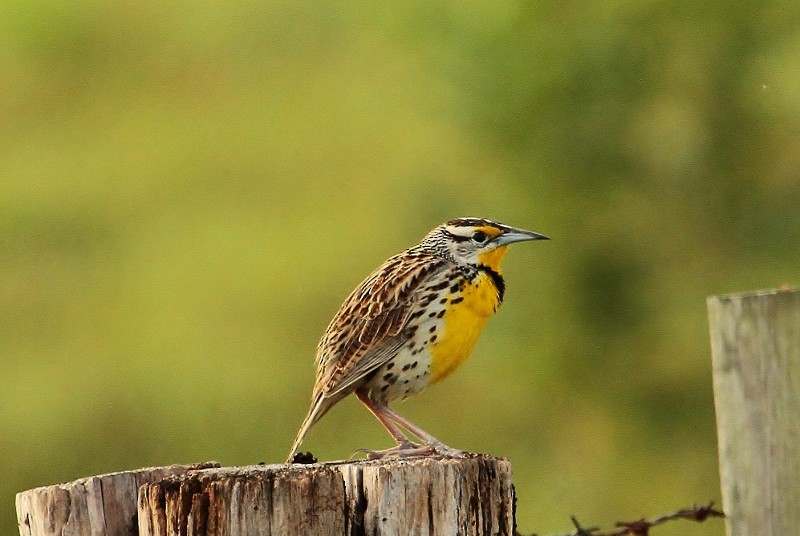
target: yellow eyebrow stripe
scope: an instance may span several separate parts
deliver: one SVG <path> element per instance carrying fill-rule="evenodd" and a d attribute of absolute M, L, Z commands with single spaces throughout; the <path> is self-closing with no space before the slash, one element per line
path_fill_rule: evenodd
<path fill-rule="evenodd" d="M 475 227 L 475 231 L 480 231 L 484 233 L 488 236 L 492 238 L 502 235 L 503 231 L 495 227 L 491 226 L 481 226 L 479 227 Z"/>

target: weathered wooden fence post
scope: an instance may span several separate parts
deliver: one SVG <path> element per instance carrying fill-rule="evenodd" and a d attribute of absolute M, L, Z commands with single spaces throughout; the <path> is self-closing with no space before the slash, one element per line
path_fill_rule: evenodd
<path fill-rule="evenodd" d="M 800 529 L 800 290 L 778 290 L 748 294 L 708 297 L 708 303 L 713 359 L 713 379 L 717 420 L 722 494 L 729 536 L 736 536 L 797 534 Z"/>
<path fill-rule="evenodd" d="M 94 515 L 68 520 L 68 513 L 60 516 L 62 527 L 69 525 L 67 533 L 47 530 L 52 524 L 39 521 L 50 516 L 48 508 L 20 509 L 21 496 L 58 487 L 40 488 L 18 494 L 18 508 L 21 536 L 131 534 L 143 536 L 236 536 L 309 535 L 341 536 L 376 535 L 453 535 L 478 536 L 515 534 L 514 495 L 510 462 L 481 454 L 462 458 L 431 457 L 302 465 L 267 465 L 191 470 L 161 479 L 150 479 L 138 488 L 138 509 L 136 498 L 122 510 L 133 513 L 128 522 L 113 527 L 97 521 L 103 519 L 103 508 L 97 504 Z M 103 495 L 116 493 L 114 489 L 103 486 Z"/>
<path fill-rule="evenodd" d="M 219 465 L 211 462 L 205 464 L 189 465 L 175 465 L 120 472 L 84 478 L 72 482 L 32 489 L 16 494 L 16 506 L 20 536 L 68 535 L 72 536 L 97 535 L 131 536 L 137 532 L 137 513 L 136 504 L 138 491 L 143 484 L 186 473 L 190 471 Z"/>

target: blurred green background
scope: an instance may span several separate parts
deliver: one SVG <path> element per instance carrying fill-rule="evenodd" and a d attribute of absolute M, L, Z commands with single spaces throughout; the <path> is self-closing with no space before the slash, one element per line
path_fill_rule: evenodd
<path fill-rule="evenodd" d="M 775 0 L 731 5 L 693 2 L 331 2 L 37 2 L 8 0 L 0 8 L 0 263 L 0 533 L 15 533 L 14 493 L 32 487 L 141 466 L 216 460 L 228 465 L 282 461 L 308 406 L 316 342 L 345 295 L 381 261 L 416 242 L 437 223 L 458 216 L 485 216 L 548 234 L 553 241 L 514 246 L 505 263 L 508 297 L 464 368 L 440 385 L 396 407 L 450 445 L 509 457 L 514 464 L 520 531 L 568 532 L 570 513 L 589 525 L 658 514 L 719 497 L 705 296 L 800 283 L 800 5 Z M 323 460 L 341 459 L 360 447 L 389 447 L 389 436 L 355 400 L 344 401 L 316 426 L 304 446 Z M 658 529 L 658 534 L 723 535 L 723 522 L 693 526 L 684 521 Z"/>

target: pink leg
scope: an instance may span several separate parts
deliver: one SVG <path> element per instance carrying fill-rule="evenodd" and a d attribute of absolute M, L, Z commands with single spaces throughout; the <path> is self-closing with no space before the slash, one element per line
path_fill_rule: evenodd
<path fill-rule="evenodd" d="M 370 399 L 365 393 L 357 392 L 356 394 L 359 399 L 373 414 L 380 421 L 397 443 L 397 447 L 381 451 L 374 451 L 366 449 L 359 450 L 367 453 L 369 459 L 378 459 L 389 455 L 404 456 L 416 456 L 438 454 L 450 456 L 464 456 L 464 452 L 449 447 L 392 410 L 384 403 Z M 401 426 L 424 441 L 425 445 L 418 445 L 409 440 L 397 426 Z"/>
<path fill-rule="evenodd" d="M 404 428 L 423 441 L 427 445 L 433 448 L 436 453 L 457 457 L 462 456 L 467 452 L 452 448 L 444 444 L 440 441 L 387 406 L 383 406 L 383 412 L 385 417 Z"/>
<path fill-rule="evenodd" d="M 358 398 L 382 424 L 398 444 L 410 443 L 407 437 L 402 432 L 386 415 L 385 411 L 388 410 L 388 407 L 378 402 L 371 400 L 367 395 L 360 392 L 355 392 Z"/>

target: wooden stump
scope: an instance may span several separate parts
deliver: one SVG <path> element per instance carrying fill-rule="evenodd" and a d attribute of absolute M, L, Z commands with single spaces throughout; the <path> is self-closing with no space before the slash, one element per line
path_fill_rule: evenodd
<path fill-rule="evenodd" d="M 212 469 L 188 475 L 179 476 L 142 486 L 138 500 L 139 536 L 196 535 L 250 535 L 309 534 L 321 528 L 329 535 L 345 534 L 344 506 L 345 502 L 344 483 L 339 473 L 329 466 L 316 464 L 288 469 L 287 465 L 271 465 Z"/>
<path fill-rule="evenodd" d="M 155 468 L 91 477 L 68 483 L 25 491 L 17 494 L 17 510 L 21 536 L 133 536 L 178 536 L 363 535 L 430 535 L 501 536 L 514 534 L 514 493 L 510 462 L 478 454 L 463 458 L 413 458 L 303 465 L 264 465 L 223 469 L 217 464 Z"/>
<path fill-rule="evenodd" d="M 141 485 L 176 475 L 181 475 L 193 470 L 219 465 L 212 463 L 193 465 L 177 465 L 114 473 L 85 478 L 69 483 L 31 489 L 17 494 L 16 505 L 20 536 L 39 536 L 62 535 L 79 536 L 88 535 L 130 536 L 137 533 L 137 516 L 136 503 L 138 491 Z"/>
<path fill-rule="evenodd" d="M 795 534 L 800 524 L 800 290 L 781 290 L 729 296 L 709 297 L 708 303 L 713 359 L 714 390 L 717 419 L 722 496 L 730 536 L 741 536 L 759 534 Z"/>
<path fill-rule="evenodd" d="M 141 489 L 138 502 L 140 536 L 203 535 L 207 536 L 290 535 L 474 535 L 512 535 L 514 531 L 514 498 L 510 462 L 482 455 L 467 458 L 417 458 L 306 465 L 272 465 L 202 470 L 144 485 Z"/>

